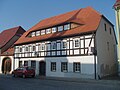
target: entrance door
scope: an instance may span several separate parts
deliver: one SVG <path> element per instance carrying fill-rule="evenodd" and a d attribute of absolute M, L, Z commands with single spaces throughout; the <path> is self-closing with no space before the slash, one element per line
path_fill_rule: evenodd
<path fill-rule="evenodd" d="M 11 62 L 10 58 L 5 58 L 3 61 L 2 68 L 2 72 L 6 74 L 8 74 L 11 70 Z"/>
<path fill-rule="evenodd" d="M 46 72 L 46 63 L 44 61 L 40 61 L 39 64 L 39 75 L 41 75 L 45 76 Z"/>

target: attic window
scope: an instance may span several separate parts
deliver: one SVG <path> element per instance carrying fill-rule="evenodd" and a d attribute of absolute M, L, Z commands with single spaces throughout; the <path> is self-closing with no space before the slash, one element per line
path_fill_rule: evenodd
<path fill-rule="evenodd" d="M 70 24 L 66 24 L 65 26 L 64 24 L 64 30 L 69 30 L 70 28 Z"/>
<path fill-rule="evenodd" d="M 105 32 L 107 30 L 106 25 L 107 24 L 104 24 Z"/>
<path fill-rule="evenodd" d="M 111 27 L 110 29 L 110 35 L 111 33 Z"/>
<path fill-rule="evenodd" d="M 36 36 L 39 36 L 40 35 L 40 31 L 36 31 Z"/>
<path fill-rule="evenodd" d="M 63 26 L 59 26 L 58 29 L 58 31 L 63 31 Z"/>
<path fill-rule="evenodd" d="M 46 30 L 46 34 L 47 34 L 51 33 L 51 29 L 49 28 L 47 29 Z"/>
<path fill-rule="evenodd" d="M 32 35 L 30 36 L 34 37 L 35 36 L 35 32 L 32 32 Z"/>
<path fill-rule="evenodd" d="M 52 33 L 56 32 L 57 30 L 57 28 L 55 27 L 52 28 Z"/>
<path fill-rule="evenodd" d="M 41 30 L 41 35 L 44 35 L 45 34 L 45 30 Z"/>

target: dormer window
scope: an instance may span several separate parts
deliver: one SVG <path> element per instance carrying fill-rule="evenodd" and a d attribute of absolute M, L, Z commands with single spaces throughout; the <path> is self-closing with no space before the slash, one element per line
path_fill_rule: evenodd
<path fill-rule="evenodd" d="M 44 35 L 45 34 L 45 30 L 41 30 L 41 35 Z"/>
<path fill-rule="evenodd" d="M 63 26 L 59 26 L 58 29 L 58 31 L 63 31 Z"/>
<path fill-rule="evenodd" d="M 35 36 L 35 32 L 32 32 L 31 36 L 34 37 Z"/>
<path fill-rule="evenodd" d="M 51 29 L 49 28 L 50 29 L 46 29 L 46 34 L 47 34 L 51 33 Z"/>
<path fill-rule="evenodd" d="M 36 36 L 39 36 L 40 35 L 40 31 L 36 31 Z"/>
<path fill-rule="evenodd" d="M 57 30 L 57 28 L 55 27 L 52 28 L 52 33 L 56 32 Z"/>
<path fill-rule="evenodd" d="M 64 30 L 69 30 L 70 28 L 70 24 L 66 24 L 65 26 L 64 24 Z"/>

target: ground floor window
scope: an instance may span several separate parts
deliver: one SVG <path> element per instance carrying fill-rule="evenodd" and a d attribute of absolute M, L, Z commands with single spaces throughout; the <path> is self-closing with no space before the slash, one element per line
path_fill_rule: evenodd
<path fill-rule="evenodd" d="M 22 61 L 19 61 L 19 67 L 22 67 Z"/>
<path fill-rule="evenodd" d="M 73 71 L 76 72 L 80 72 L 80 68 L 81 70 L 80 66 L 80 62 L 74 62 L 73 65 Z"/>
<path fill-rule="evenodd" d="M 28 61 L 24 61 L 24 66 L 28 66 Z"/>
<path fill-rule="evenodd" d="M 31 67 L 35 69 L 36 67 L 36 61 L 31 61 Z"/>
<path fill-rule="evenodd" d="M 68 68 L 68 66 L 67 62 L 61 62 L 61 72 L 67 72 Z"/>
<path fill-rule="evenodd" d="M 55 72 L 56 70 L 56 62 L 51 62 L 51 71 Z"/>

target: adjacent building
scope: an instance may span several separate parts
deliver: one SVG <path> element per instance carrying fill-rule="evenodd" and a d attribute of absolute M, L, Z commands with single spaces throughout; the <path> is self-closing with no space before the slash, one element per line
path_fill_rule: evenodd
<path fill-rule="evenodd" d="M 30 66 L 36 69 L 36 75 L 41 75 L 55 77 L 65 77 L 86 78 L 90 78 L 94 79 L 101 78 L 105 76 L 112 75 L 117 73 L 117 69 L 116 67 L 117 63 L 116 48 L 117 41 L 115 36 L 114 27 L 113 25 L 106 17 L 90 7 L 86 7 L 81 9 L 72 11 L 67 13 L 51 17 L 43 20 L 38 23 L 22 35 L 19 40 L 15 43 L 15 51 L 14 55 L 15 61 L 15 68 L 22 66 Z"/>
<path fill-rule="evenodd" d="M 15 42 L 18 40 L 25 31 L 25 30 L 20 26 L 12 28 L 2 31 L 4 32 L 2 32 L 0 34 L 0 73 L 5 73 L 6 74 L 11 73 L 12 70 L 13 72 L 14 64 L 14 47 L 13 47 Z"/>

